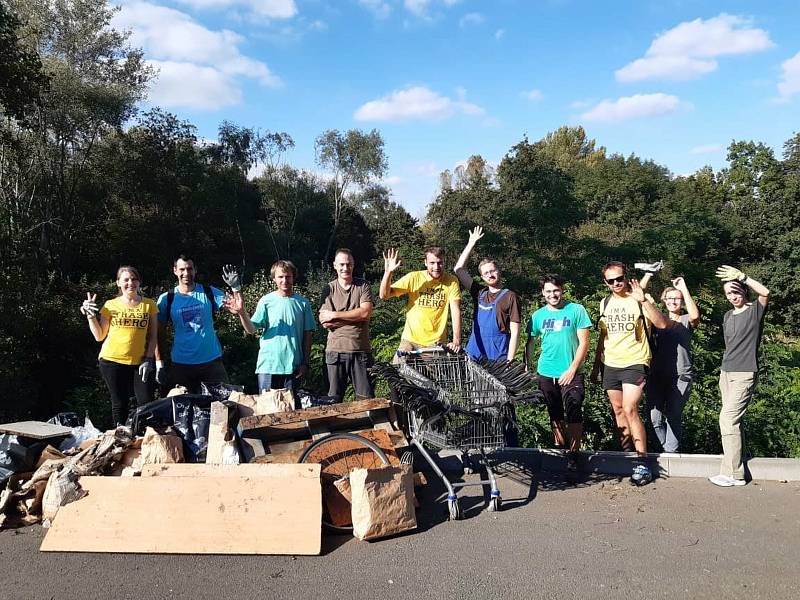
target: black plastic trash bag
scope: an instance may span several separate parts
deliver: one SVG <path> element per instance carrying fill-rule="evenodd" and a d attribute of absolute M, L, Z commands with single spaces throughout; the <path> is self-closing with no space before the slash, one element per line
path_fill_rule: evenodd
<path fill-rule="evenodd" d="M 172 398 L 166 398 L 147 403 L 136 408 L 131 414 L 126 422 L 126 426 L 130 428 L 136 436 L 142 436 L 148 426 L 157 429 L 162 429 L 174 425 L 174 412 Z"/>
<path fill-rule="evenodd" d="M 212 396 L 214 400 L 219 401 L 228 400 L 231 393 L 236 392 L 244 393 L 244 386 L 225 383 L 221 383 L 201 382 L 201 394 Z"/>
<path fill-rule="evenodd" d="M 7 479 L 14 473 L 21 473 L 31 471 L 35 465 L 43 447 L 42 442 L 37 442 L 30 446 L 25 445 L 19 441 L 18 436 L 11 434 L 0 434 L 0 489 L 4 486 Z"/>
<path fill-rule="evenodd" d="M 335 404 L 339 401 L 337 397 L 333 396 L 318 396 L 304 389 L 298 389 L 295 394 L 296 398 L 296 405 L 299 401 L 300 406 L 295 408 L 307 409 L 318 406 L 323 406 Z"/>
<path fill-rule="evenodd" d="M 173 408 L 174 426 L 184 441 L 185 456 L 188 462 L 205 462 L 208 442 L 208 436 L 210 421 L 210 405 L 214 400 L 213 396 L 198 394 L 184 394 L 171 397 Z"/>

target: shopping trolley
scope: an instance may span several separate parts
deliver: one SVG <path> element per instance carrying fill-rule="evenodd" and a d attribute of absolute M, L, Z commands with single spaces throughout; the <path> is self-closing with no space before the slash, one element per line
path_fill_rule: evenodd
<path fill-rule="evenodd" d="M 525 372 L 522 364 L 503 361 L 483 361 L 483 366 L 490 366 L 502 377 L 503 381 L 466 355 L 450 353 L 438 348 L 399 353 L 399 365 L 376 365 L 375 373 L 385 377 L 393 391 L 393 397 L 404 413 L 410 440 L 445 485 L 448 493 L 447 499 L 450 518 L 456 520 L 463 516 L 456 490 L 467 486 L 490 485 L 489 511 L 501 510 L 502 500 L 495 475 L 486 455 L 503 449 L 506 444 L 506 430 L 516 426 L 513 405 L 515 401 L 537 402 L 540 398 L 533 379 Z M 486 470 L 488 479 L 479 481 L 451 482 L 441 470 L 425 445 L 437 450 L 452 449 L 461 451 L 466 472 L 471 472 L 475 457 Z"/>

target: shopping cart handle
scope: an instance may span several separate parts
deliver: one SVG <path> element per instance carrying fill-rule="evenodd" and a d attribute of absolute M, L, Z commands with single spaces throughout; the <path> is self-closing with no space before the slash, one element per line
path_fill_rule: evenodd
<path fill-rule="evenodd" d="M 395 353 L 398 357 L 413 356 L 418 356 L 426 354 L 441 353 L 448 352 L 449 349 L 438 346 L 431 346 L 408 351 L 403 351 L 399 350 Z"/>

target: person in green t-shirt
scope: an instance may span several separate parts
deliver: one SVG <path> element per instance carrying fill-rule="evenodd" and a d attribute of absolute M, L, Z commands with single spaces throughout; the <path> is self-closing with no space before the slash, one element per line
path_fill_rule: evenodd
<path fill-rule="evenodd" d="M 560 275 L 548 274 L 540 279 L 541 292 L 546 304 L 533 313 L 527 325 L 528 340 L 525 349 L 525 364 L 530 365 L 536 337 L 541 337 L 541 351 L 537 366 L 537 371 L 540 389 L 544 396 L 550 418 L 555 445 L 560 448 L 568 448 L 567 461 L 568 470 L 576 471 L 583 429 L 582 416 L 582 405 L 585 394 L 583 375 L 579 371 L 589 349 L 589 334 L 592 324 L 586 310 L 582 305 L 565 300 L 563 293 L 565 281 Z"/>

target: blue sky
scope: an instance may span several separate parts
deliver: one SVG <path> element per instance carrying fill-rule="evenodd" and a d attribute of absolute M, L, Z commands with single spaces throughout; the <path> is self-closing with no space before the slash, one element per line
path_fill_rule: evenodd
<path fill-rule="evenodd" d="M 291 133 L 297 146 L 286 158 L 295 167 L 314 170 L 314 138 L 326 129 L 379 129 L 390 161 L 386 182 L 396 200 L 418 217 L 437 193 L 438 173 L 478 153 L 494 165 L 526 134 L 532 141 L 563 125 L 584 125 L 587 133 L 610 151 L 651 158 L 677 174 L 688 174 L 709 163 L 717 170 L 725 165 L 726 146 L 735 138 L 762 141 L 781 153 L 783 142 L 800 129 L 800 3 L 793 0 L 708 2 L 684 0 L 613 2 L 566 0 L 125 0 L 114 24 L 132 32 L 131 41 L 161 73 L 151 86 L 150 101 L 197 125 L 200 137 L 215 138 L 218 124 L 226 119 L 244 126 Z"/>

